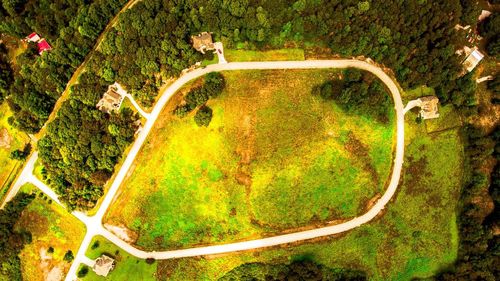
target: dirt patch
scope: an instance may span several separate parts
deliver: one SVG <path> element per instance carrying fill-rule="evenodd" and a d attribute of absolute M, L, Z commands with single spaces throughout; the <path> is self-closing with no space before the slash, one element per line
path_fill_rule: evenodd
<path fill-rule="evenodd" d="M 369 151 L 366 145 L 365 145 L 358 139 L 357 139 L 355 135 L 349 132 L 348 139 L 345 145 L 345 149 L 359 161 L 363 164 L 363 169 L 370 174 L 376 185 L 380 184 L 379 183 L 379 177 L 375 169 L 371 163 L 371 160 L 369 155 Z"/>
<path fill-rule="evenodd" d="M 10 148 L 10 145 L 13 139 L 9 134 L 6 128 L 4 128 L 0 130 L 0 148 Z"/>
<path fill-rule="evenodd" d="M 48 273 L 45 279 L 47 281 L 56 281 L 63 280 L 63 267 L 60 265 L 53 267 Z"/>
<path fill-rule="evenodd" d="M 430 175 L 432 174 L 424 172 L 426 167 L 428 163 L 427 158 L 423 157 L 416 162 L 412 157 L 409 157 L 408 161 L 403 173 L 403 177 L 406 188 L 407 186 L 406 193 L 411 196 L 427 192 L 426 191 L 425 185 L 420 184 L 421 179 L 432 176 Z"/>
<path fill-rule="evenodd" d="M 134 243 L 138 238 L 138 234 L 127 228 L 123 225 L 121 225 L 121 224 L 117 226 L 109 224 L 104 224 L 104 227 L 110 231 L 114 234 L 118 236 L 118 237 L 126 242 L 130 243 Z"/>

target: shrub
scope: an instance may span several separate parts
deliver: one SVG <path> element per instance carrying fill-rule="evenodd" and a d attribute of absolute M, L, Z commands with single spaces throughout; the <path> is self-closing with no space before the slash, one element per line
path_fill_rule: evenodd
<path fill-rule="evenodd" d="M 205 80 L 204 86 L 203 87 L 205 90 L 209 98 L 215 98 L 219 96 L 223 90 L 225 86 L 225 80 L 223 76 L 223 75 L 218 72 L 212 72 L 208 74 L 207 73 Z"/>
<path fill-rule="evenodd" d="M 89 270 L 88 266 L 84 265 L 84 267 L 83 265 L 79 271 L 78 270 L 77 276 L 78 278 L 82 278 L 86 276 L 88 274 Z"/>
<path fill-rule="evenodd" d="M 92 244 L 91 249 L 93 250 L 97 249 L 100 245 L 100 242 L 97 240 Z"/>
<path fill-rule="evenodd" d="M 208 107 L 204 106 L 197 111 L 195 116 L 194 119 L 196 124 L 201 127 L 201 126 L 205 126 L 206 127 L 210 124 L 212 117 L 212 109 Z"/>
<path fill-rule="evenodd" d="M 153 258 L 147 258 L 146 261 L 147 264 L 153 264 L 155 261 L 155 259 Z"/>
<path fill-rule="evenodd" d="M 50 246 L 47 251 L 47 253 L 51 254 L 54 253 L 54 248 L 51 246 Z"/>
<path fill-rule="evenodd" d="M 68 250 L 65 254 L 63 260 L 68 262 L 72 262 L 74 260 L 74 256 L 71 250 Z"/>

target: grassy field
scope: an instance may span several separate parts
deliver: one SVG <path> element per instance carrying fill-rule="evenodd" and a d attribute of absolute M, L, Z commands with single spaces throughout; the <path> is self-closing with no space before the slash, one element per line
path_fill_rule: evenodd
<path fill-rule="evenodd" d="M 83 280 L 93 281 L 94 280 L 132 280 L 136 281 L 156 280 L 154 276 L 157 270 L 157 263 L 148 264 L 144 261 L 131 256 L 101 236 L 97 236 L 93 240 L 90 247 L 86 253 L 88 258 L 95 259 L 104 254 L 114 258 L 116 262 L 115 268 L 112 270 L 106 278 L 97 275 L 90 269 L 88 274 Z M 98 241 L 98 247 L 93 250 L 91 246 Z"/>
<path fill-rule="evenodd" d="M 452 264 L 457 257 L 458 239 L 455 210 L 457 205 L 463 170 L 463 147 L 458 129 L 441 130 L 437 133 L 428 134 L 424 124 L 417 125 L 413 120 L 417 117 L 411 113 L 407 118 L 405 165 L 400 187 L 394 198 L 389 204 L 383 216 L 377 220 L 341 236 L 306 244 L 234 254 L 223 255 L 198 259 L 184 259 L 161 261 L 158 266 L 159 280 L 216 280 L 238 265 L 251 262 L 286 263 L 306 257 L 326 266 L 334 268 L 342 267 L 362 270 L 366 272 L 371 280 L 410 280 L 414 278 L 427 278 Z"/>
<path fill-rule="evenodd" d="M 6 102 L 0 104 L 0 134 L 8 133 L 8 144 L 0 145 L 0 198 L 1 200 L 6 193 L 11 181 L 15 178 L 18 169 L 21 163 L 18 161 L 10 159 L 10 152 L 17 149 L 23 149 L 24 146 L 29 140 L 28 136 L 24 133 L 20 132 L 8 124 L 8 119 L 12 114 Z"/>
<path fill-rule="evenodd" d="M 181 120 L 171 115 L 173 104 L 167 106 L 138 157 L 117 199 L 106 218 L 106 222 L 131 229 L 139 235 L 137 245 L 150 249 L 183 247 L 196 244 L 217 243 L 260 237 L 289 229 L 315 225 L 355 216 L 363 211 L 371 198 L 383 192 L 390 172 L 394 130 L 392 112 L 387 125 L 365 117 L 344 112 L 332 102 L 311 95 L 311 88 L 339 73 L 331 70 L 300 70 L 294 71 L 245 71 L 224 73 L 228 86 L 219 98 L 208 103 L 215 115 L 209 127 L 201 128 L 196 126 L 191 115 Z"/>
<path fill-rule="evenodd" d="M 47 280 L 48 275 L 54 276 L 63 275 L 69 270 L 70 264 L 62 260 L 67 250 L 71 250 L 75 255 L 85 233 L 85 226 L 60 206 L 38 195 L 35 200 L 23 211 L 22 215 L 16 225 L 17 228 L 30 231 L 32 235 L 32 242 L 26 245 L 20 255 L 22 267 L 23 280 Z M 29 193 L 32 191 L 39 192 L 34 186 L 27 184 L 20 190 Z M 49 247 L 53 247 L 54 251 L 52 254 L 48 252 Z"/>
<path fill-rule="evenodd" d="M 228 62 L 237 61 L 269 61 L 292 60 L 304 60 L 304 49 L 283 49 L 264 51 L 241 50 L 235 49 L 227 49 L 223 51 L 225 57 Z"/>

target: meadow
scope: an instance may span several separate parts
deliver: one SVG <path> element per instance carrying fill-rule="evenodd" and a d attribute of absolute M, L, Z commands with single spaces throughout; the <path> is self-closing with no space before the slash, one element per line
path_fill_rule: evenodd
<path fill-rule="evenodd" d="M 136 243 L 139 247 L 152 250 L 167 249 L 256 238 L 291 230 L 338 222 L 364 212 L 370 199 L 384 192 L 390 172 L 394 142 L 394 117 L 392 111 L 386 123 L 382 123 L 367 116 L 344 111 L 333 102 L 311 94 L 312 87 L 339 76 L 340 70 L 277 70 L 273 71 L 235 71 L 223 73 L 227 86 L 221 96 L 208 102 L 214 113 L 213 119 L 208 127 L 197 127 L 191 115 L 181 119 L 172 114 L 180 96 L 200 82 L 195 82 L 180 91 L 178 97 L 174 97 L 164 110 L 131 169 L 118 197 L 105 218 L 106 222 L 133 230 L 139 237 Z"/>
<path fill-rule="evenodd" d="M 21 192 L 29 193 L 33 192 L 38 193 L 36 197 L 26 208 L 23 212 L 16 225 L 17 229 L 30 231 L 32 235 L 32 242 L 25 246 L 20 255 L 23 279 L 26 280 L 48 280 L 52 277 L 63 276 L 68 271 L 71 264 L 63 260 L 64 256 L 69 249 L 76 255 L 77 251 L 85 233 L 85 226 L 68 212 L 68 211 L 39 192 L 37 188 L 30 184 L 26 184 L 21 188 Z"/>
<path fill-rule="evenodd" d="M 347 268 L 365 271 L 370 280 L 410 280 L 414 278 L 429 278 L 453 264 L 457 256 L 458 248 L 458 237 L 456 219 L 456 212 L 463 174 L 463 145 L 461 140 L 460 129 L 444 127 L 432 133 L 427 133 L 426 124 L 415 124 L 416 113 L 409 113 L 406 118 L 406 147 L 404 168 L 401 183 L 396 194 L 383 213 L 378 219 L 342 235 L 318 240 L 313 243 L 303 243 L 240 253 L 205 257 L 198 259 L 191 258 L 160 261 L 158 267 L 158 280 L 216 280 L 232 269 L 244 263 L 258 262 L 269 263 L 289 263 L 294 260 L 309 259 L 332 268 Z"/>

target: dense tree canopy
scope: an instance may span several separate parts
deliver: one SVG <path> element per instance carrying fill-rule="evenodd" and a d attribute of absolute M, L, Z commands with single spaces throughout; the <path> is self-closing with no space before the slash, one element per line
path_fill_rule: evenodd
<path fill-rule="evenodd" d="M 104 113 L 95 108 L 95 103 L 105 91 L 104 81 L 96 81 L 89 78 L 96 76 L 84 74 L 72 90 L 72 96 L 69 101 L 65 102 L 58 112 L 58 117 L 52 122 L 48 124 L 46 136 L 38 142 L 38 146 L 40 158 L 46 170 L 49 181 L 64 201 L 72 208 L 88 209 L 93 207 L 95 203 L 103 194 L 103 186 L 113 173 L 116 164 L 126 148 L 133 139 L 137 126 L 135 122 L 138 118 L 131 110 L 125 109 L 118 114 L 114 113 L 110 114 Z"/>
<path fill-rule="evenodd" d="M 23 38 L 34 31 L 38 33 L 47 40 L 53 49 L 39 56 L 36 45 L 29 44 L 27 51 L 17 59 L 19 71 L 15 76 L 15 81 L 8 87 L 9 105 L 15 114 L 14 125 L 24 131 L 31 133 L 37 132 L 43 125 L 47 119 L 56 101 L 64 89 L 72 74 L 81 63 L 94 44 L 97 37 L 109 21 L 119 10 L 126 1 L 122 0 L 72 1 L 67 0 L 19 1 L 4 0 L 2 4 L 3 9 L 0 9 L 0 33 L 5 33 L 19 38 Z"/>

